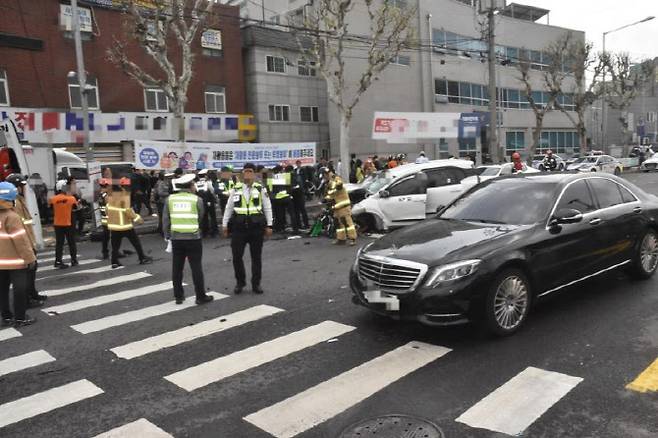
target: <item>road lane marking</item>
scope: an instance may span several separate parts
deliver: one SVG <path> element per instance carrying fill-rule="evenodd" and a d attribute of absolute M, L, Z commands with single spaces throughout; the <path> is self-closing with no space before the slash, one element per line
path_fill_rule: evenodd
<path fill-rule="evenodd" d="M 18 356 L 13 357 L 0 361 L 0 377 L 11 373 L 38 366 L 47 363 L 55 361 L 55 358 L 43 350 L 39 350 L 33 352 Z"/>
<path fill-rule="evenodd" d="M 173 436 L 167 433 L 146 419 L 142 418 L 138 420 L 116 428 L 104 433 L 98 435 L 92 438 L 137 438 L 135 437 L 144 438 L 173 438 Z"/>
<path fill-rule="evenodd" d="M 658 392 L 658 358 L 653 363 L 636 378 L 633 382 L 629 383 L 626 387 L 627 389 L 643 393 L 652 392 Z"/>
<path fill-rule="evenodd" d="M 83 400 L 102 394 L 104 391 L 89 381 L 85 379 L 77 381 L 4 404 L 0 406 L 0 428 L 22 421 Z"/>
<path fill-rule="evenodd" d="M 124 265 L 114 269 L 109 265 L 100 267 L 83 270 L 65 270 L 58 274 L 37 278 L 36 281 L 40 281 L 48 279 L 68 277 L 68 276 L 79 275 L 95 274 L 124 269 Z M 82 261 L 81 264 L 96 263 L 96 261 Z M 38 272 L 42 272 L 40 268 Z"/>
<path fill-rule="evenodd" d="M 179 329 L 110 349 L 114 354 L 121 358 L 130 359 L 141 356 L 203 337 L 220 332 L 279 313 L 285 310 L 266 305 L 260 305 L 244 310 L 240 311 Z"/>
<path fill-rule="evenodd" d="M 119 326 L 178 311 L 187 309 L 196 306 L 194 299 L 189 299 L 181 305 L 176 305 L 172 296 L 172 300 L 166 303 L 154 306 L 114 315 L 95 320 L 88 321 L 83 323 L 71 326 L 71 328 L 83 334 L 88 334 L 104 330 L 113 327 Z M 206 294 L 214 296 L 215 300 L 228 298 L 228 295 L 212 292 Z"/>
<path fill-rule="evenodd" d="M 548 371 L 532 367 L 528 367 L 480 401 L 455 420 L 469 426 L 512 435 L 519 435 L 582 381 L 584 379 L 555 372 Z"/>
<path fill-rule="evenodd" d="M 168 290 L 172 290 L 172 281 L 162 283 L 139 288 L 82 300 L 56 306 L 48 307 L 42 309 L 43 313 L 58 314 L 66 313 L 110 303 L 147 295 Z"/>
<path fill-rule="evenodd" d="M 0 329 L 0 341 L 8 340 L 9 339 L 22 336 L 22 334 L 17 330 L 13 328 L 8 328 L 6 329 Z"/>
<path fill-rule="evenodd" d="M 115 277 L 104 279 L 93 283 L 58 289 L 48 290 L 41 292 L 49 297 L 63 295 L 71 293 L 99 288 L 99 287 L 110 286 L 122 283 L 151 277 L 151 274 L 144 272 L 138 272 L 131 274 Z"/>
<path fill-rule="evenodd" d="M 359 403 L 407 375 L 438 359 L 452 350 L 444 347 L 418 342 L 411 342 L 400 347 L 296 395 L 276 404 L 249 415 L 243 419 L 278 438 L 291 438 L 328 420 Z"/>
<path fill-rule="evenodd" d="M 163 378 L 186 390 L 192 391 L 231 376 L 267 363 L 349 332 L 356 328 L 331 321 L 326 321 L 321 323 L 252 347 L 201 364 L 169 375 Z"/>
<path fill-rule="evenodd" d="M 38 253 L 37 257 L 39 263 L 47 263 L 54 262 L 56 259 L 56 257 L 51 257 L 40 259 L 38 257 L 41 255 L 39 254 Z M 69 261 L 71 257 L 69 256 L 71 255 L 66 255 L 62 257 L 62 261 Z M 79 259 L 84 257 L 82 257 L 82 256 L 78 256 Z"/>
<path fill-rule="evenodd" d="M 58 270 L 62 271 L 62 274 L 69 274 L 81 272 L 82 271 L 70 271 L 76 269 L 76 267 L 70 267 L 63 270 L 54 266 L 55 265 L 49 265 L 51 266 L 39 267 L 36 273 L 48 272 Z M 99 259 L 91 259 L 87 260 L 79 260 L 79 266 L 82 266 L 100 262 L 102 261 Z M 39 263 L 43 263 L 41 260 Z"/>
<path fill-rule="evenodd" d="M 43 257 L 54 256 L 56 253 L 56 251 L 54 250 L 50 251 L 40 252 L 37 253 L 37 257 Z"/>

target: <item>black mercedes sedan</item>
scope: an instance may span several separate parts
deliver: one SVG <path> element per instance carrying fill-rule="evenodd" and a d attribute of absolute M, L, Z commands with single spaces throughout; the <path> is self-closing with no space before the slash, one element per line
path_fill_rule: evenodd
<path fill-rule="evenodd" d="M 532 305 L 541 298 L 611 270 L 623 268 L 633 277 L 645 280 L 654 274 L 658 266 L 658 197 L 646 193 L 631 183 L 612 175 L 568 174 L 528 174 L 487 181 L 472 188 L 433 218 L 394 232 L 360 249 L 350 273 L 350 283 L 355 303 L 392 318 L 417 320 L 429 325 L 453 325 L 475 320 L 481 321 L 494 333 L 501 336 L 513 334 L 525 323 Z"/>

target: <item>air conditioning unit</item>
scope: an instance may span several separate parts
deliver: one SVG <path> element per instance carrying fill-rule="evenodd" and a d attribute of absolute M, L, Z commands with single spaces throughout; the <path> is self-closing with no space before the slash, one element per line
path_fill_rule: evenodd
<path fill-rule="evenodd" d="M 444 95 L 435 95 L 435 103 L 440 104 L 445 104 L 449 103 L 448 96 Z"/>

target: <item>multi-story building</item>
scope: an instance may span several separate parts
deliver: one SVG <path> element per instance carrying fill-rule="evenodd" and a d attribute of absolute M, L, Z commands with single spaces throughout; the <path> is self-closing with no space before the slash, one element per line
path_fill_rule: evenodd
<path fill-rule="evenodd" d="M 479 13 L 477 0 L 395 0 L 396 4 L 414 7 L 418 14 L 414 23 L 420 41 L 419 48 L 406 51 L 396 58 L 364 95 L 355 110 L 351 132 L 351 150 L 361 156 L 405 152 L 413 157 L 422 149 L 431 157 L 463 156 L 480 152 L 480 145 L 487 145 L 486 128 L 481 137 L 441 138 L 410 143 L 393 143 L 372 140 L 373 116 L 376 111 L 461 113 L 488 112 L 488 66 L 486 60 L 488 51 L 481 24 L 484 17 Z M 511 3 L 498 13 L 496 19 L 496 78 L 499 100 L 499 143 L 506 146 L 506 154 L 527 149 L 531 143 L 535 117 L 525 97 L 517 66 L 520 58 L 532 59 L 531 81 L 535 100 L 541 102 L 548 98 L 542 79 L 547 62 L 545 49 L 564 34 L 571 33 L 573 38 L 584 40 L 584 32 L 537 23 L 550 11 Z M 298 24 L 314 3 L 306 0 L 265 1 L 265 9 L 259 1 L 245 1 L 241 13 L 246 20 L 262 20 L 283 25 L 293 22 Z M 562 154 L 571 154 L 579 149 L 580 141 L 573 125 L 565 114 L 553 110 L 546 115 L 541 136 L 541 149 L 551 148 Z M 365 62 L 363 54 L 365 47 L 354 47 L 345 50 L 348 61 L 347 83 L 356 84 Z M 369 35 L 368 20 L 365 8 L 357 5 L 351 14 L 349 30 L 353 35 Z M 339 118 L 335 106 L 328 104 L 331 156 L 338 156 Z M 569 95 L 560 98 L 565 106 L 573 108 Z M 574 85 L 566 83 L 565 90 Z"/>
<path fill-rule="evenodd" d="M 0 117 L 14 119 L 23 140 L 35 144 L 45 143 L 68 147 L 75 152 L 80 152 L 81 103 L 71 22 L 71 5 L 66 0 L 3 0 L 0 7 Z M 87 74 L 92 125 L 90 136 L 99 160 L 131 159 L 130 141 L 137 139 L 152 140 L 177 140 L 168 101 L 162 90 L 155 87 L 143 88 L 108 60 L 108 51 L 115 43 L 115 39 L 125 42 L 127 52 L 133 61 L 155 77 L 160 78 L 162 74 L 153 61 L 129 34 L 122 0 L 79 0 L 84 55 Z M 194 75 L 189 87 L 186 120 L 187 140 L 236 141 L 241 140 L 240 125 L 246 123 L 246 106 L 239 13 L 238 7 L 216 4 L 205 25 L 191 45 L 195 54 Z M 180 59 L 180 46 L 172 39 L 170 46 L 172 60 Z M 149 1 L 143 1 L 141 6 L 149 8 Z"/>

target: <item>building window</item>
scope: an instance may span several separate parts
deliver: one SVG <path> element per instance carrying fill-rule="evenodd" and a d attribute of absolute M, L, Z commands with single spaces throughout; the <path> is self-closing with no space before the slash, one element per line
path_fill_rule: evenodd
<path fill-rule="evenodd" d="M 411 57 L 409 56 L 403 55 L 400 55 L 396 56 L 391 59 L 391 63 L 397 65 L 410 66 L 411 62 Z"/>
<path fill-rule="evenodd" d="M 298 62 L 298 75 L 302 76 L 306 76 L 315 77 L 317 73 L 316 70 L 316 62 L 312 61 L 308 61 L 301 59 Z"/>
<path fill-rule="evenodd" d="M 269 120 L 273 122 L 286 122 L 290 121 L 290 109 L 289 105 L 269 105 Z"/>
<path fill-rule="evenodd" d="M 145 100 L 145 111 L 162 112 L 169 112 L 169 106 L 168 99 L 165 93 L 162 89 L 154 88 L 149 88 L 144 90 Z"/>
<path fill-rule="evenodd" d="M 569 131 L 545 131 L 541 133 L 540 148 L 543 151 L 550 149 L 559 154 L 570 154 L 579 152 L 580 146 L 580 139 L 577 132 Z"/>
<path fill-rule="evenodd" d="M 525 150 L 525 132 L 521 131 L 510 131 L 506 133 L 506 149 L 508 153 L 512 153 L 517 151 L 521 151 Z"/>
<path fill-rule="evenodd" d="M 220 86 L 207 86 L 204 94 L 206 109 L 206 113 L 226 113 L 226 105 L 225 88 Z"/>
<path fill-rule="evenodd" d="M 277 56 L 267 56 L 267 72 L 280 73 L 285 73 L 285 58 Z"/>
<path fill-rule="evenodd" d="M 8 83 L 6 73 L 4 70 L 0 70 L 0 106 L 9 106 L 9 96 Z"/>
<path fill-rule="evenodd" d="M 300 106 L 300 122 L 319 122 L 319 118 L 318 107 L 312 106 Z"/>
<path fill-rule="evenodd" d="M 86 81 L 88 110 L 99 110 L 99 92 L 96 78 L 91 77 L 87 77 Z M 77 75 L 68 79 L 68 87 L 70 103 L 70 107 L 73 109 L 82 109 L 82 103 L 78 79 Z"/>

